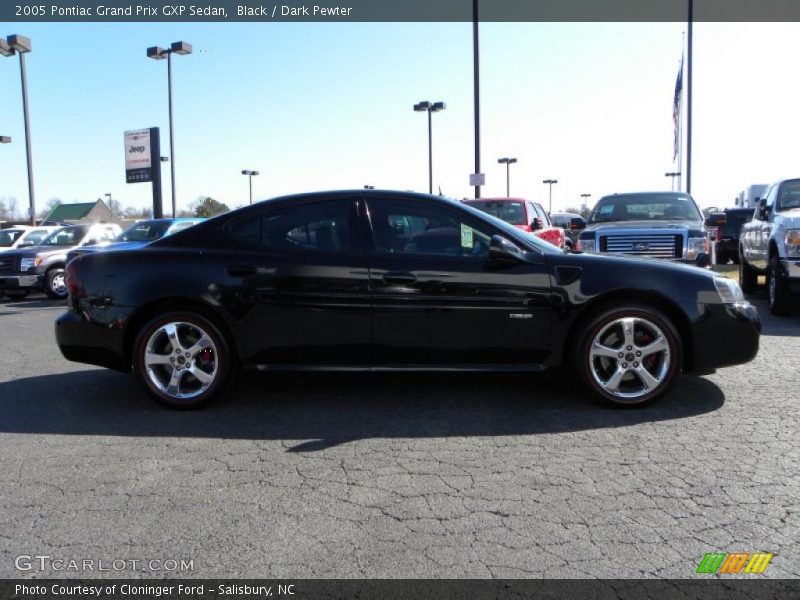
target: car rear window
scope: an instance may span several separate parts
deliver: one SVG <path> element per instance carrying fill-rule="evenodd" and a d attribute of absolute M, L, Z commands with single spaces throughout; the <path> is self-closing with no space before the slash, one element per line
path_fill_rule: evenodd
<path fill-rule="evenodd" d="M 526 215 L 523 201 L 499 201 L 486 200 L 482 201 L 472 201 L 468 202 L 469 205 L 481 211 L 496 217 L 508 223 L 516 225 L 526 225 Z"/>

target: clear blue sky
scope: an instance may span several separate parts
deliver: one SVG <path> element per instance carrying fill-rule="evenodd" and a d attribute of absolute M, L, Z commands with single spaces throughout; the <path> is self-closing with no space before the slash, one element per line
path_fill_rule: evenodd
<path fill-rule="evenodd" d="M 194 55 L 174 57 L 178 204 L 182 206 L 205 194 L 237 207 L 248 200 L 244 167 L 262 172 L 254 181 L 256 198 L 302 191 L 370 186 L 427 191 L 427 133 L 425 116 L 411 110 L 417 100 L 445 100 L 448 110 L 434 115 L 434 187 L 455 198 L 472 194 L 467 178 L 473 167 L 471 23 L 383 24 L 258 23 L 248 24 L 19 24 L 1 33 L 30 35 L 35 48 L 28 58 L 35 177 L 39 207 L 54 196 L 67 202 L 93 200 L 109 191 L 126 206 L 149 206 L 149 184 L 125 184 L 122 132 L 127 129 L 162 126 L 162 154 L 167 154 L 166 63 L 146 59 L 145 48 L 182 39 L 194 44 Z M 673 170 L 671 104 L 685 24 L 486 23 L 481 25 L 482 149 L 486 196 L 505 195 L 505 171 L 496 158 L 509 155 L 520 159 L 512 168 L 512 194 L 547 201 L 543 178 L 556 178 L 554 209 L 578 205 L 580 193 L 592 193 L 592 201 L 609 192 L 669 188 L 663 172 Z M 800 138 L 796 41 L 800 36 L 799 24 L 699 24 L 695 26 L 695 130 L 693 192 L 701 205 L 731 205 L 735 194 L 749 184 L 798 175 L 795 140 Z M 0 134 L 13 136 L 13 144 L 0 146 L 0 197 L 17 197 L 20 209 L 28 205 L 18 60 L 0 58 Z M 164 171 L 164 197 L 169 199 L 169 168 Z"/>

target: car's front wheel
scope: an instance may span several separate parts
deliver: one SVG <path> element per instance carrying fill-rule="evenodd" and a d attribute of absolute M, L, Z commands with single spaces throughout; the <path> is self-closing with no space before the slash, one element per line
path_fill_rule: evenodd
<path fill-rule="evenodd" d="M 660 311 L 647 305 L 614 305 L 596 315 L 589 322 L 577 348 L 578 366 L 585 383 L 595 392 L 613 403 L 624 405 L 641 405 L 654 400 L 665 393 L 671 386 L 679 372 L 682 358 L 682 349 L 678 333 L 670 320 Z"/>
<path fill-rule="evenodd" d="M 223 395 L 230 380 L 233 359 L 229 344 L 220 330 L 211 320 L 198 313 L 187 311 L 177 311 L 158 316 L 142 328 L 134 344 L 133 359 L 135 373 L 151 397 L 160 402 L 174 408 L 186 409 L 199 407 Z"/>
<path fill-rule="evenodd" d="M 740 249 L 739 258 L 739 283 L 741 288 L 744 293 L 753 293 L 756 289 L 758 280 L 758 276 L 757 272 L 749 266 Z"/>
<path fill-rule="evenodd" d="M 768 300 L 768 306 L 771 313 L 777 316 L 787 315 L 791 308 L 791 293 L 786 278 L 783 273 L 777 255 L 773 255 L 768 263 L 767 278 Z"/>
<path fill-rule="evenodd" d="M 47 296 L 52 299 L 59 300 L 67 299 L 68 294 L 68 290 L 66 285 L 65 272 L 64 268 L 53 268 L 46 273 L 45 280 L 45 291 Z"/>

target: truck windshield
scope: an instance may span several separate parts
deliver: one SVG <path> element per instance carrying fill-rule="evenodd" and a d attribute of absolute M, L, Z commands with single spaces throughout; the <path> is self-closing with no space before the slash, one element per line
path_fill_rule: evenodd
<path fill-rule="evenodd" d="M 778 210 L 783 210 L 787 209 L 800 208 L 800 179 L 783 182 L 781 186 L 780 195 L 778 201 Z"/>
<path fill-rule="evenodd" d="M 147 242 L 154 241 L 163 237 L 172 223 L 168 221 L 146 221 L 137 223 L 130 227 L 117 237 L 115 241 L 128 242 Z"/>
<path fill-rule="evenodd" d="M 471 201 L 466 203 L 477 209 L 514 225 L 527 225 L 524 205 L 522 201 L 502 201 L 485 200 L 481 201 Z"/>
<path fill-rule="evenodd" d="M 667 193 L 663 194 L 654 193 L 652 194 L 623 194 L 604 197 L 596 205 L 589 219 L 589 223 L 598 223 L 616 221 L 650 221 L 654 220 L 681 221 L 703 221 L 699 210 L 690 196 L 682 194 Z"/>
<path fill-rule="evenodd" d="M 23 231 L 21 230 L 4 230 L 0 232 L 0 247 L 9 247 L 13 245 L 16 241 L 22 235 Z"/>
<path fill-rule="evenodd" d="M 65 227 L 54 232 L 46 238 L 39 244 L 42 246 L 76 246 L 86 234 L 89 226 L 79 225 Z"/>

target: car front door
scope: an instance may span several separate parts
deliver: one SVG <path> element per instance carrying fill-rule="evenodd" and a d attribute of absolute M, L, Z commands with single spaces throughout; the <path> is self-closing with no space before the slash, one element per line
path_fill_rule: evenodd
<path fill-rule="evenodd" d="M 369 197 L 366 202 L 369 276 L 372 299 L 373 361 L 379 367 L 447 365 L 464 367 L 539 364 L 549 352 L 552 319 L 549 278 L 543 254 L 531 263 L 501 261 L 488 257 L 491 236 L 500 232 L 484 221 L 457 207 L 437 202 L 400 200 L 387 197 Z"/>
<path fill-rule="evenodd" d="M 294 365 L 335 365 L 368 366 L 371 337 L 370 304 L 366 261 L 357 233 L 354 198 L 335 198 L 278 205 L 233 221 L 225 232 L 233 244 L 232 250 L 212 253 L 205 259 L 207 272 L 220 300 L 235 319 L 240 349 L 247 361 L 270 367 L 285 368 Z"/>

